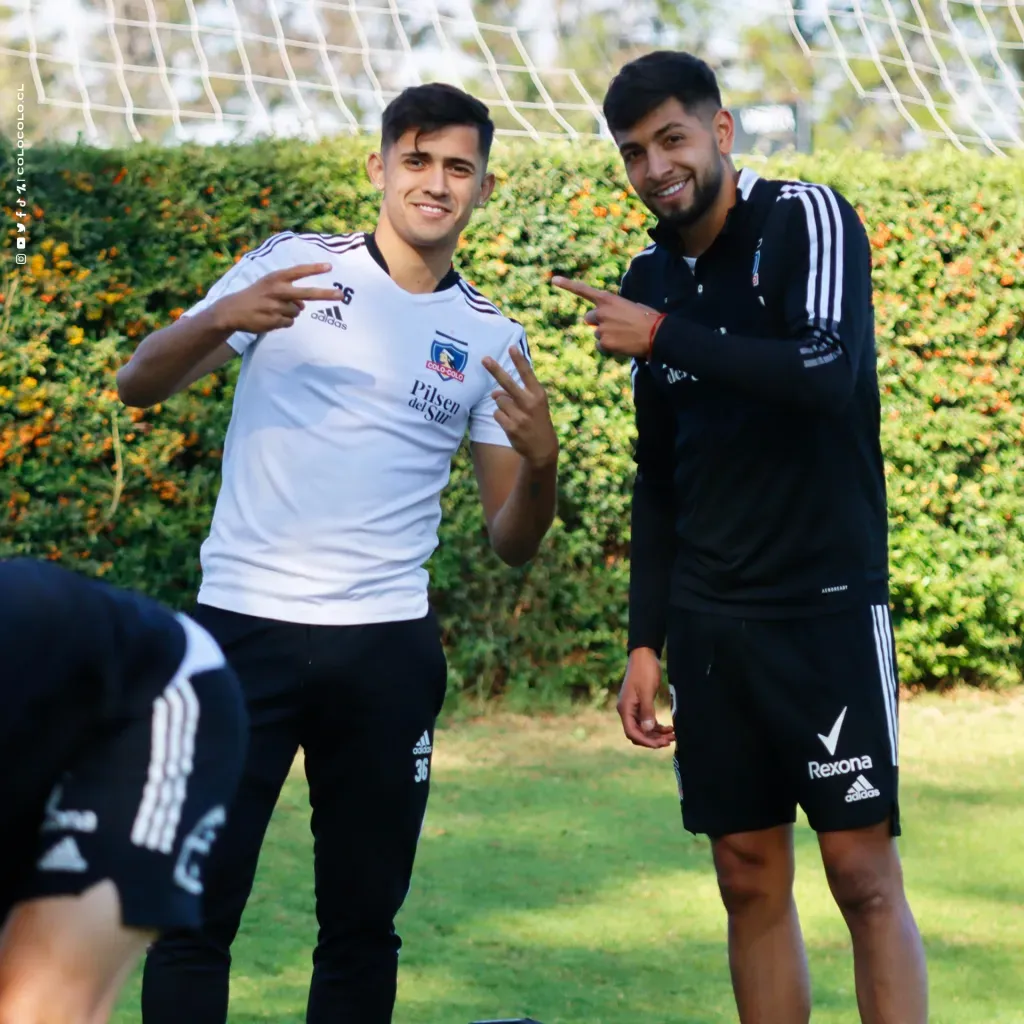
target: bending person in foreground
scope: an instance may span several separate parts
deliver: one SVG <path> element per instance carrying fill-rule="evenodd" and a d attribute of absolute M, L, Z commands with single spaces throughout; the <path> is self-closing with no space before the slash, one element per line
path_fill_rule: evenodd
<path fill-rule="evenodd" d="M 150 942 L 167 929 L 199 927 L 205 862 L 227 817 L 243 763 L 247 722 L 239 685 L 213 638 L 194 622 L 136 594 L 97 583 L 48 563 L 19 559 L 0 563 L 0 703 L 0 776 L 5 782 L 0 811 L 0 1017 L 2 1024 L 105 1024 L 128 975 Z"/>

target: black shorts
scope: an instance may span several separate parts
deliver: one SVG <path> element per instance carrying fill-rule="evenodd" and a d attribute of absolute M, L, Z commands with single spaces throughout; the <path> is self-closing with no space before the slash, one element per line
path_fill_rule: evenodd
<path fill-rule="evenodd" d="M 667 658 L 677 744 L 675 762 L 685 829 L 715 837 L 794 823 L 797 804 L 804 809 L 811 827 L 818 832 L 854 829 L 890 820 L 893 835 L 900 833 L 898 798 L 898 689 L 893 636 L 887 607 L 879 604 L 821 616 L 784 620 L 745 619 L 673 609 L 669 619 Z"/>
<path fill-rule="evenodd" d="M 185 616 L 167 617 L 171 629 L 185 629 L 184 657 L 143 681 L 147 695 L 134 688 L 120 707 L 107 709 L 70 743 L 64 735 L 61 747 L 75 751 L 63 764 L 39 762 L 28 766 L 37 782 L 48 779 L 49 793 L 40 806 L 25 807 L 6 839 L 16 853 L 0 903 L 0 923 L 14 904 L 37 898 L 79 894 L 102 880 L 113 880 L 119 892 L 124 926 L 159 931 L 174 927 L 197 927 L 201 922 L 204 861 L 227 816 L 244 760 L 247 718 L 238 682 L 209 634 Z M 40 752 L 47 751 L 46 736 L 40 738 Z"/>

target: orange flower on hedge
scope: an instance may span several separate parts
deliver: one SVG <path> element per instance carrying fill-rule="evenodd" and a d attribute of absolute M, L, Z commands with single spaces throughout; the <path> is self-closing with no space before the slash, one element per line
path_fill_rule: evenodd
<path fill-rule="evenodd" d="M 881 248 L 886 245 L 889 240 L 893 237 L 890 229 L 888 225 L 883 223 L 879 225 L 875 233 L 871 239 L 871 245 L 877 248 Z"/>
<path fill-rule="evenodd" d="M 608 209 L 603 206 L 594 206 L 593 211 L 594 215 L 600 218 L 605 218 L 608 214 Z"/>
<path fill-rule="evenodd" d="M 112 184 L 117 185 L 121 183 L 125 177 L 127 173 L 127 167 L 122 167 L 113 180 Z"/>
<path fill-rule="evenodd" d="M 1008 287 L 1013 284 L 1015 279 L 1011 273 L 1007 272 L 1000 278 L 1000 284 L 1005 287 Z"/>

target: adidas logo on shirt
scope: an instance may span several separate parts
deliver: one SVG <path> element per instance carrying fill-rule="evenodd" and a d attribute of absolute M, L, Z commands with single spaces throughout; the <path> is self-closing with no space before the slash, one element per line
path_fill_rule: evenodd
<path fill-rule="evenodd" d="M 88 865 L 82 855 L 74 838 L 69 836 L 60 841 L 38 860 L 37 868 L 42 871 L 83 872 L 87 870 Z"/>
<path fill-rule="evenodd" d="M 413 749 L 413 755 L 423 755 L 432 753 L 432 746 L 428 730 L 425 731 Z"/>
<path fill-rule="evenodd" d="M 335 305 L 324 310 L 319 310 L 312 314 L 312 319 L 323 322 L 331 326 L 346 330 L 348 329 L 347 324 L 344 323 L 341 311 L 339 306 Z"/>
<path fill-rule="evenodd" d="M 850 803 L 877 797 L 881 795 L 879 790 L 873 787 L 863 774 L 859 774 L 849 789 L 845 798 L 846 803 Z"/>

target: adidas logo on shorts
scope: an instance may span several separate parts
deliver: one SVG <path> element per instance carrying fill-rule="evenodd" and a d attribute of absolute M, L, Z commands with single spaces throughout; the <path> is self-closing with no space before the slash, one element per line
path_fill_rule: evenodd
<path fill-rule="evenodd" d="M 432 753 L 432 746 L 428 730 L 425 731 L 413 749 L 413 755 L 424 755 Z"/>
<path fill-rule="evenodd" d="M 873 787 L 863 774 L 859 774 L 849 789 L 845 798 L 846 803 L 850 803 L 877 797 L 881 795 L 879 790 Z"/>
<path fill-rule="evenodd" d="M 40 871 L 71 872 L 79 873 L 88 870 L 88 865 L 81 853 L 77 843 L 73 837 L 68 836 L 59 842 L 43 855 L 36 865 Z"/>
<path fill-rule="evenodd" d="M 336 306 L 312 313 L 312 319 L 324 322 L 329 325 L 343 330 L 347 330 L 347 324 L 344 323 L 340 307 Z"/>

